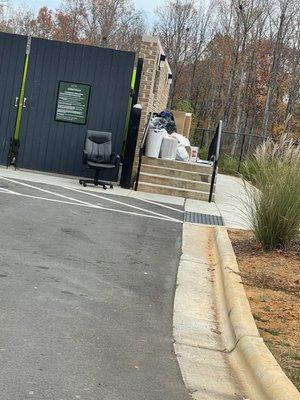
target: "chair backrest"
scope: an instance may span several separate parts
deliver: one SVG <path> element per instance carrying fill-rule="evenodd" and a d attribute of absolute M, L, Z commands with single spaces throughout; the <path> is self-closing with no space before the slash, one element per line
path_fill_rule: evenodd
<path fill-rule="evenodd" d="M 85 144 L 85 149 L 87 156 L 87 160 L 89 161 L 106 164 L 110 162 L 112 151 L 112 147 L 111 143 L 112 133 L 108 132 L 104 132 L 91 130 L 88 130 L 87 132 Z"/>

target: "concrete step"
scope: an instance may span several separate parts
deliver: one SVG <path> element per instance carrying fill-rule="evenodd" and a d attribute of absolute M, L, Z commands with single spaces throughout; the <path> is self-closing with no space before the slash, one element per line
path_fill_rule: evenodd
<path fill-rule="evenodd" d="M 162 194 L 172 196 L 195 199 L 197 200 L 208 201 L 209 197 L 209 193 L 195 190 L 190 190 L 178 188 L 176 188 L 168 186 L 163 186 L 151 183 L 139 182 L 138 187 L 138 191 L 141 191 L 151 193 Z M 214 201 L 214 194 L 212 200 Z"/>
<path fill-rule="evenodd" d="M 208 174 L 212 174 L 212 166 L 210 165 L 205 164 L 188 162 L 184 162 L 173 160 L 168 160 L 157 158 L 152 158 L 144 156 L 142 158 L 142 164 L 144 165 L 148 165 L 168 168 L 171 169 L 177 169 L 183 171 L 188 171 L 201 173 Z"/>
<path fill-rule="evenodd" d="M 189 180 L 200 182 L 211 182 L 211 174 L 209 173 L 202 173 L 190 171 L 186 171 L 178 169 L 172 168 L 163 167 L 152 165 L 142 164 L 141 167 L 141 172 L 144 172 L 150 174 L 161 175 L 171 177 L 176 177 L 180 179 L 184 179 Z"/>
<path fill-rule="evenodd" d="M 139 182 L 152 183 L 157 185 L 190 190 L 194 190 L 204 192 L 209 192 L 210 188 L 210 183 L 196 181 L 183 179 L 175 177 L 145 173 L 146 172 L 140 172 Z"/>

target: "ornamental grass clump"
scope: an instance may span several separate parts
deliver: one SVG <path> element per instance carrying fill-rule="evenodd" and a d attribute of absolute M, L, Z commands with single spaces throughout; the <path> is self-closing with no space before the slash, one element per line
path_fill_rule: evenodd
<path fill-rule="evenodd" d="M 270 139 L 256 149 L 253 157 L 245 162 L 243 166 L 243 174 L 246 179 L 251 182 L 253 186 L 247 186 L 248 200 L 247 204 L 253 231 L 256 238 L 265 250 L 269 250 L 285 248 L 299 235 L 300 221 L 300 147 L 291 141 L 283 137 L 277 142 Z"/>

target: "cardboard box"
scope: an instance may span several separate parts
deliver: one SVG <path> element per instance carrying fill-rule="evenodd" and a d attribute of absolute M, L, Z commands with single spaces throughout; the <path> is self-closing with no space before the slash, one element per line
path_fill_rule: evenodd
<path fill-rule="evenodd" d="M 192 115 L 191 113 L 181 112 L 183 111 L 172 110 L 176 124 L 177 128 L 177 133 L 179 133 L 188 138 L 189 138 L 192 120 Z"/>

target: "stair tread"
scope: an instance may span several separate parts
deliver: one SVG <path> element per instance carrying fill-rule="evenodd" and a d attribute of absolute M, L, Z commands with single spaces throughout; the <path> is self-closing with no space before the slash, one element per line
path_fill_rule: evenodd
<path fill-rule="evenodd" d="M 174 171 L 183 172 L 187 174 L 196 175 L 211 176 L 211 173 L 205 172 L 189 171 L 182 169 L 174 168 L 170 168 L 166 166 L 161 166 L 153 165 L 142 163 L 142 166 L 154 168 L 158 170 L 170 170 Z"/>
<path fill-rule="evenodd" d="M 154 158 L 143 156 L 142 159 L 142 164 L 147 165 L 152 165 L 166 167 L 170 169 L 174 169 L 175 168 L 186 171 L 200 172 L 202 168 L 202 171 L 208 172 L 212 171 L 213 167 L 213 165 L 209 163 L 199 163 L 182 161 L 165 159 L 158 158 Z"/>
<path fill-rule="evenodd" d="M 157 174 L 153 174 L 141 171 L 140 173 L 140 177 L 143 176 L 148 176 L 162 178 L 168 179 L 176 181 L 199 184 L 207 186 L 210 186 L 210 183 L 206 182 L 201 182 L 193 180 L 181 178 L 176 177 L 172 176 Z M 162 185 L 160 186 L 164 186 L 166 185 Z M 142 182 L 141 180 L 140 182 Z"/>
<path fill-rule="evenodd" d="M 172 186 L 164 185 L 162 185 L 151 183 L 140 181 L 139 180 L 138 186 L 141 185 L 146 185 L 154 187 L 168 189 L 177 191 L 188 192 L 192 192 L 196 193 L 207 194 L 207 192 L 198 190 L 190 189 L 181 188 Z"/>
<path fill-rule="evenodd" d="M 157 158 L 150 157 L 144 156 L 141 158 L 144 160 L 157 160 L 167 162 L 169 161 L 170 162 L 178 164 L 192 165 L 196 165 L 203 166 L 212 167 L 213 165 L 214 164 L 210 163 L 202 162 L 204 163 L 198 162 L 182 161 L 169 159 Z"/>

